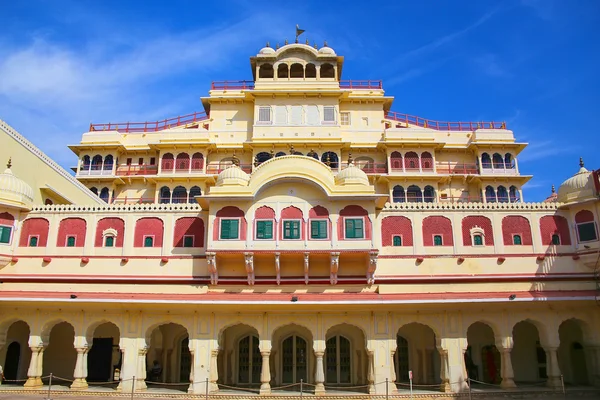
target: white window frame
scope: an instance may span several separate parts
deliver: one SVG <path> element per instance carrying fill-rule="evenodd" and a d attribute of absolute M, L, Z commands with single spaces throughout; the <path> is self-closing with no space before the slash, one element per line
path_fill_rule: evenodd
<path fill-rule="evenodd" d="M 329 218 L 325 217 L 320 217 L 322 218 L 309 218 L 308 223 L 308 238 L 309 240 L 318 241 L 325 241 L 330 240 L 330 235 L 331 237 L 330 230 L 331 224 Z M 312 238 L 312 231 L 311 222 L 313 221 L 325 221 L 327 226 L 326 229 L 326 234 L 327 234 L 326 238 Z"/>
<path fill-rule="evenodd" d="M 232 241 L 241 240 L 241 230 L 242 226 L 241 221 L 241 217 L 219 217 L 219 229 L 218 236 L 217 240 L 222 241 Z M 225 220 L 238 220 L 238 237 L 236 238 L 223 239 L 221 236 L 222 221 Z"/>
<path fill-rule="evenodd" d="M 28 238 L 27 243 L 27 247 L 40 247 L 40 235 L 29 235 Z M 30 246 L 31 238 L 35 238 L 33 237 L 37 238 L 36 246 Z"/>
<path fill-rule="evenodd" d="M 112 237 L 113 239 L 113 245 L 108 248 L 113 247 L 117 247 L 116 244 L 117 235 L 118 233 L 116 229 L 112 228 L 108 228 L 102 232 L 102 247 L 107 247 L 106 244 L 106 238 L 108 237 Z"/>
<path fill-rule="evenodd" d="M 14 226 L 10 225 L 0 224 L 1 227 L 6 227 L 10 229 L 10 235 L 8 243 L 0 243 L 0 245 L 11 245 L 13 239 L 14 233 Z"/>
<path fill-rule="evenodd" d="M 192 246 L 190 247 L 195 247 L 195 235 L 183 235 L 182 244 L 183 245 L 182 247 L 186 248 L 185 244 L 185 240 L 187 237 L 191 237 L 192 239 Z"/>
<path fill-rule="evenodd" d="M 391 247 L 404 247 L 404 243 L 403 236 L 402 234 L 392 234 L 392 239 L 391 243 L 392 243 Z M 394 239 L 395 237 L 399 237 L 400 239 L 400 246 L 395 246 L 394 243 Z"/>
<path fill-rule="evenodd" d="M 444 236 L 445 235 L 437 233 L 439 234 L 433 234 L 432 237 L 432 246 L 435 247 L 440 247 L 444 246 Z M 435 242 L 435 237 L 438 236 L 441 238 L 441 243 L 440 245 L 436 245 Z"/>
<path fill-rule="evenodd" d="M 521 233 L 520 233 L 516 232 L 518 233 L 513 233 L 511 234 L 512 242 L 511 246 L 523 246 L 524 239 L 524 235 Z M 515 244 L 514 241 L 515 236 L 519 236 L 521 240 L 521 244 Z"/>
<path fill-rule="evenodd" d="M 256 121 L 256 124 L 263 125 L 272 125 L 273 123 L 273 110 L 271 106 L 258 106 L 258 113 Z M 266 109 L 270 110 L 269 111 L 269 120 L 267 121 L 261 121 L 260 117 L 261 115 L 261 111 L 265 110 Z"/>
<path fill-rule="evenodd" d="M 344 240 L 366 240 L 366 217 L 364 216 L 346 216 L 344 217 L 343 218 L 343 236 Z M 363 237 L 361 238 L 347 238 L 346 235 L 346 220 L 348 219 L 362 219 L 363 221 Z"/>
<path fill-rule="evenodd" d="M 472 242 L 471 246 L 474 247 L 485 247 L 486 245 L 486 239 L 484 229 L 478 226 L 474 226 L 474 227 L 470 229 L 471 242 Z M 474 239 L 476 234 L 477 236 L 479 233 L 482 237 L 482 245 L 476 245 Z"/>
<path fill-rule="evenodd" d="M 338 113 L 340 114 L 340 124 L 343 126 L 350 126 L 351 124 L 351 113 L 347 111 L 346 111 Z M 344 121 L 344 120 L 346 116 L 348 120 Z"/>
<path fill-rule="evenodd" d="M 155 244 L 155 235 L 143 235 L 142 242 L 142 246 L 140 247 L 148 248 L 152 248 L 156 247 Z M 145 242 L 147 238 L 152 238 L 152 246 L 149 247 L 145 246 Z"/>
<path fill-rule="evenodd" d="M 75 243 L 73 247 L 77 247 L 77 235 L 68 234 L 70 235 L 66 235 L 65 240 L 64 247 L 69 247 L 68 244 L 68 240 L 71 236 L 72 237 L 75 239 Z"/>
<path fill-rule="evenodd" d="M 281 240 L 288 241 L 299 241 L 303 240 L 302 238 L 303 234 L 302 229 L 302 221 L 304 221 L 300 218 L 288 218 L 284 219 L 281 219 L 280 223 L 281 225 Z M 288 221 L 295 221 L 299 222 L 299 230 L 298 228 L 299 234 L 299 238 L 295 239 L 293 239 L 285 238 L 285 222 Z"/>
<path fill-rule="evenodd" d="M 322 124 L 325 125 L 336 125 L 337 123 L 337 111 L 335 106 L 323 106 L 323 117 Z M 333 121 L 327 121 L 325 120 L 326 114 L 326 110 L 329 110 L 327 109 L 332 109 L 333 111 Z"/>
<path fill-rule="evenodd" d="M 264 241 L 274 241 L 276 238 L 276 229 L 277 225 L 276 223 L 276 219 L 272 218 L 260 218 L 254 220 L 254 238 L 255 240 Z M 273 228 L 272 234 L 272 238 L 258 238 L 258 222 L 260 222 L 261 221 L 272 221 L 273 223 L 272 230 Z"/>

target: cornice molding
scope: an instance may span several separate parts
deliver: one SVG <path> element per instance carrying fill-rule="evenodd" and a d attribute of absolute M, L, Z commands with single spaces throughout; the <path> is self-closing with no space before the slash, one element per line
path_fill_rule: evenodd
<path fill-rule="evenodd" d="M 37 205 L 33 206 L 30 215 L 40 213 L 40 214 L 57 213 L 111 213 L 120 214 L 125 212 L 130 213 L 152 213 L 163 214 L 166 212 L 189 212 L 198 213 L 204 210 L 199 205 L 194 203 L 176 204 L 161 204 L 149 203 L 147 204 L 132 204 L 78 205 Z"/>
<path fill-rule="evenodd" d="M 383 212 L 391 212 L 399 210 L 406 211 L 416 211 L 420 212 L 427 211 L 461 211 L 465 210 L 472 211 L 497 211 L 501 212 L 518 211 L 554 211 L 558 210 L 562 203 L 550 202 L 546 203 L 542 202 L 510 203 L 481 203 L 477 202 L 447 203 L 427 203 L 419 202 L 391 203 L 387 202 L 382 209 Z"/>

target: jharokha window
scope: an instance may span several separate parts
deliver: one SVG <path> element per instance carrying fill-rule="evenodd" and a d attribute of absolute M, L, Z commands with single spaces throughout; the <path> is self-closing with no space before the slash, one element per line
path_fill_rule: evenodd
<path fill-rule="evenodd" d="M 220 239 L 225 240 L 239 239 L 239 219 L 221 219 L 220 226 Z"/>

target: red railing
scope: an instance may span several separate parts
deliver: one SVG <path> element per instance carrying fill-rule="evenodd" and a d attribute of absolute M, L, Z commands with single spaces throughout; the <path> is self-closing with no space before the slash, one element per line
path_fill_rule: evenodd
<path fill-rule="evenodd" d="M 385 118 L 389 120 L 397 121 L 412 125 L 438 130 L 451 131 L 473 131 L 479 129 L 506 129 L 506 122 L 447 122 L 430 120 L 406 114 L 389 111 L 385 113 Z"/>
<path fill-rule="evenodd" d="M 218 174 L 227 168 L 228 168 L 232 165 L 207 165 L 206 171 L 206 175 L 207 174 L 217 175 Z M 245 172 L 247 173 L 251 173 L 252 171 L 252 165 L 250 164 L 240 164 L 240 168 Z"/>
<path fill-rule="evenodd" d="M 388 170 L 386 163 L 368 163 L 362 164 L 359 162 L 354 164 L 367 174 L 387 174 Z M 341 163 L 341 168 L 342 170 L 347 167 L 348 163 Z"/>
<path fill-rule="evenodd" d="M 441 202 L 456 202 L 460 203 L 471 202 L 483 202 L 483 201 L 482 197 L 478 196 L 461 196 L 459 197 L 440 197 L 439 200 Z"/>
<path fill-rule="evenodd" d="M 243 81 L 213 81 L 211 85 L 211 90 L 254 90 L 254 81 L 241 80 Z"/>
<path fill-rule="evenodd" d="M 158 172 L 158 165 L 125 165 L 123 166 L 119 166 L 116 171 L 116 176 L 128 176 L 149 175 L 156 175 Z"/>
<path fill-rule="evenodd" d="M 342 80 L 338 83 L 341 89 L 382 89 L 382 80 Z"/>
<path fill-rule="evenodd" d="M 442 174 L 447 174 L 454 175 L 452 174 L 465 175 L 470 175 L 479 174 L 478 168 L 476 164 L 467 164 L 444 162 L 436 162 L 436 169 L 437 173 Z"/>
<path fill-rule="evenodd" d="M 204 112 L 194 112 L 196 113 L 153 122 L 129 122 L 119 123 L 97 124 L 90 124 L 90 132 L 95 131 L 113 131 L 113 130 L 121 132 L 153 132 L 165 130 L 179 126 L 186 125 L 199 121 L 208 120 L 208 115 Z"/>

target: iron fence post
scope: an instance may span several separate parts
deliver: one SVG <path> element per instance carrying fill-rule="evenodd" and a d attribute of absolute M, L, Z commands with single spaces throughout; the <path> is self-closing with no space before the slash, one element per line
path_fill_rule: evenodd
<path fill-rule="evenodd" d="M 136 378 L 137 377 L 133 376 L 132 381 L 131 398 L 132 400 L 134 397 L 136 381 Z"/>
<path fill-rule="evenodd" d="M 49 382 L 47 396 L 47 400 L 51 400 L 51 393 L 52 379 L 53 373 L 51 372 L 49 376 Z"/>
<path fill-rule="evenodd" d="M 388 400 L 389 396 L 389 385 L 388 378 L 386 378 L 386 400 Z"/>
<path fill-rule="evenodd" d="M 301 379 L 300 382 L 300 399 L 304 398 L 303 397 L 303 379 Z"/>
<path fill-rule="evenodd" d="M 207 376 L 206 380 L 205 395 L 205 399 L 208 400 L 209 394 L 209 380 Z"/>

